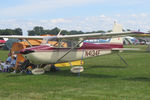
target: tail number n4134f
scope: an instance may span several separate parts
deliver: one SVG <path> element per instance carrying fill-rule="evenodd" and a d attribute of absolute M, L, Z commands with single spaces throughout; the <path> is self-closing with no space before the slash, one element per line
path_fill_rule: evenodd
<path fill-rule="evenodd" d="M 86 50 L 85 52 L 85 56 L 88 56 L 86 57 L 91 56 L 98 56 L 100 54 L 100 50 Z"/>

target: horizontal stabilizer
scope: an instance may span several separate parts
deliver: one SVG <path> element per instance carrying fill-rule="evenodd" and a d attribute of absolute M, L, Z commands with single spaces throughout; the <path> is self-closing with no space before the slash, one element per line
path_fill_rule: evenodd
<path fill-rule="evenodd" d="M 112 48 L 112 51 L 140 51 L 142 49 L 138 48 Z"/>

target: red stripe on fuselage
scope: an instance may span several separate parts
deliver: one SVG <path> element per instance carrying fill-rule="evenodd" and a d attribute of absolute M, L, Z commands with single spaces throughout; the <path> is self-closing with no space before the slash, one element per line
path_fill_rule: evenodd
<path fill-rule="evenodd" d="M 122 44 L 118 44 L 106 43 L 100 44 L 102 43 L 96 43 L 98 44 L 94 43 L 83 43 L 83 45 L 78 49 L 106 49 L 119 48 L 123 48 L 123 45 Z"/>
<path fill-rule="evenodd" d="M 4 40 L 0 40 L 1 45 L 2 43 L 6 43 L 6 41 Z"/>
<path fill-rule="evenodd" d="M 82 43 L 84 44 L 80 47 L 75 49 L 106 49 L 119 48 L 123 48 L 123 45 L 122 44 L 118 44 L 104 43 L 102 44 L 98 43 L 100 44 L 90 43 Z M 27 50 L 42 51 L 57 50 L 66 50 L 71 48 L 59 48 L 51 47 L 47 45 L 39 45 L 41 46 L 37 46 L 29 48 L 22 50 L 23 51 Z"/>

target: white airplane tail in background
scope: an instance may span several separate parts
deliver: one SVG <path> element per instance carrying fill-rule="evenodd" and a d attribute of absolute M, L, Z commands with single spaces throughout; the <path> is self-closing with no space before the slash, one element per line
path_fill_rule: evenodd
<path fill-rule="evenodd" d="M 120 33 L 124 31 L 122 31 L 123 29 L 121 24 L 117 24 L 115 20 L 112 32 L 115 33 Z M 122 37 L 118 37 L 116 38 L 112 38 L 110 39 L 110 43 L 112 43 L 123 44 L 123 38 Z"/>
<path fill-rule="evenodd" d="M 112 32 L 115 33 L 121 33 L 123 29 L 122 25 L 121 24 L 117 24 L 115 21 L 114 24 Z"/>

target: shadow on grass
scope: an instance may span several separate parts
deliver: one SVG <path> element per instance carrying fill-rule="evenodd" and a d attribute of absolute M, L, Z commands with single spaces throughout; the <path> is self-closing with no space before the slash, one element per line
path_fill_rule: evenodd
<path fill-rule="evenodd" d="M 9 73 L 11 74 L 7 75 L 7 77 L 23 77 L 21 76 L 33 75 L 31 74 L 24 74 L 26 73 L 22 74 L 18 73 L 14 74 Z"/>
<path fill-rule="evenodd" d="M 76 74 L 71 72 L 70 69 L 62 69 L 62 70 L 54 72 L 47 72 L 44 74 L 41 75 L 45 76 L 43 75 L 50 76 L 55 76 L 70 77 L 77 77 L 81 76 L 79 77 L 92 78 L 116 78 L 117 76 L 112 75 L 108 75 L 97 73 L 92 73 L 88 72 L 90 73 L 84 72 L 80 73 L 80 75 L 76 73 Z M 94 66 L 90 67 L 86 68 L 86 69 L 95 68 L 124 68 L 126 67 L 118 66 Z M 23 74 L 18 73 L 16 74 L 9 73 L 11 74 L 7 75 L 7 77 L 19 77 L 31 75 L 32 77 L 32 74 L 26 74 L 25 73 Z M 37 74 L 36 76 L 38 76 Z"/>
<path fill-rule="evenodd" d="M 133 77 L 135 78 L 131 78 L 123 79 L 123 80 L 136 81 L 143 81 L 150 82 L 150 78 L 144 77 Z"/>
<path fill-rule="evenodd" d="M 125 68 L 129 66 L 124 66 L 126 65 L 122 66 L 91 66 L 86 68 L 86 69 L 97 68 Z"/>
<path fill-rule="evenodd" d="M 80 76 L 78 73 L 71 73 L 70 70 L 63 70 L 56 72 L 51 72 L 43 74 L 46 75 L 57 76 L 70 77 L 79 77 L 92 78 L 115 78 L 118 76 L 108 75 L 101 74 L 87 73 L 83 73 L 85 72 L 81 73 L 80 72 Z"/>
<path fill-rule="evenodd" d="M 94 74 L 88 73 L 84 73 L 80 75 L 82 76 L 81 77 L 94 78 L 116 78 L 118 77 L 114 75 L 110 75 L 98 74 Z"/>

